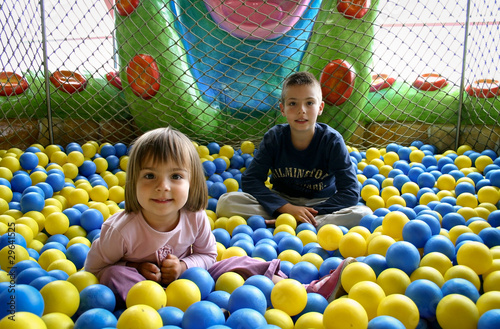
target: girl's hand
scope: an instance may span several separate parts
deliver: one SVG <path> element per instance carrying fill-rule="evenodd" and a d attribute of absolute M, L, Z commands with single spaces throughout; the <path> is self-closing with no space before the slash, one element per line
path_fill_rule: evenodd
<path fill-rule="evenodd" d="M 131 262 L 127 262 L 127 266 L 133 267 L 137 269 L 138 272 L 148 280 L 151 280 L 156 282 L 160 282 L 161 277 L 161 273 L 160 270 L 157 265 L 149 262 L 135 263 Z"/>
<path fill-rule="evenodd" d="M 179 278 L 179 277 L 187 268 L 184 262 L 181 262 L 175 255 L 169 254 L 163 261 L 160 268 L 161 274 L 161 282 L 163 285 L 167 285 Z"/>

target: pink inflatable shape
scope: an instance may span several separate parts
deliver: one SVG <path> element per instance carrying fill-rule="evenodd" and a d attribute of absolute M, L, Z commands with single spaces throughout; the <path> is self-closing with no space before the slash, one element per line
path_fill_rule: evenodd
<path fill-rule="evenodd" d="M 218 26 L 236 37 L 256 40 L 261 39 L 274 39 L 288 32 L 299 20 L 311 1 L 309 0 L 298 0 L 294 1 L 272 0 L 267 1 L 255 0 L 248 1 L 230 0 L 223 1 L 211 0 L 204 0 L 205 4 L 211 16 L 218 25 Z"/>

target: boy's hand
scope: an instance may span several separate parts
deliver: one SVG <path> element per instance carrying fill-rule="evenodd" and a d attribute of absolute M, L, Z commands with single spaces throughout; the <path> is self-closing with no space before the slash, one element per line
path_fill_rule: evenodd
<path fill-rule="evenodd" d="M 278 211 L 282 213 L 287 213 L 293 216 L 297 221 L 306 223 L 310 223 L 316 226 L 316 222 L 315 217 L 317 215 L 318 211 L 312 208 L 303 206 L 297 206 L 290 204 L 285 204 L 285 205 L 279 208 Z"/>
<path fill-rule="evenodd" d="M 179 278 L 179 277 L 186 269 L 185 263 L 180 261 L 175 255 L 169 254 L 163 261 L 160 268 L 161 274 L 161 284 L 167 285 L 175 280 Z"/>
<path fill-rule="evenodd" d="M 131 262 L 127 262 L 127 266 L 133 267 L 137 269 L 138 272 L 148 280 L 151 280 L 156 282 L 160 282 L 161 277 L 161 273 L 160 270 L 157 265 L 149 262 L 135 263 Z"/>

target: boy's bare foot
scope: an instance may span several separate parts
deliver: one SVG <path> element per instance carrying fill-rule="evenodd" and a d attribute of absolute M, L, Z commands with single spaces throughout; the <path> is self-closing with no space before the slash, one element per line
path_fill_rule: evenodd
<path fill-rule="evenodd" d="M 266 225 L 269 226 L 273 226 L 275 225 L 276 219 L 271 219 L 273 220 L 265 220 Z"/>

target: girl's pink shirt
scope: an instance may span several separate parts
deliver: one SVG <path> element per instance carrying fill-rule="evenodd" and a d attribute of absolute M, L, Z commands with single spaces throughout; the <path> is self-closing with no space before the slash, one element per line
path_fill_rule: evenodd
<path fill-rule="evenodd" d="M 93 242 L 86 259 L 84 269 L 100 278 L 100 272 L 106 267 L 112 265 L 123 265 L 127 262 L 151 262 L 160 266 L 163 259 L 169 254 L 175 255 L 186 264 L 187 268 L 194 267 L 201 267 L 207 269 L 215 263 L 217 255 L 216 241 L 212 231 L 205 211 L 192 212 L 181 210 L 178 224 L 174 229 L 168 232 L 159 232 L 149 226 L 141 213 L 130 213 L 120 212 L 107 219 L 102 226 L 100 237 Z"/>

